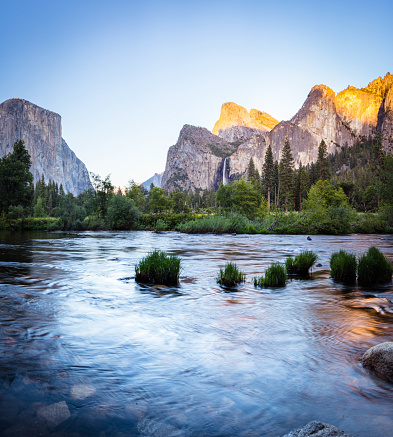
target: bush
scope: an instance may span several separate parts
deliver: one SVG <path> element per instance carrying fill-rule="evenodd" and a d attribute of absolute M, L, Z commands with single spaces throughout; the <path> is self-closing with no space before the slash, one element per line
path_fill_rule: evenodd
<path fill-rule="evenodd" d="M 364 255 L 360 257 L 358 265 L 358 279 L 359 283 L 370 284 L 381 283 L 385 283 L 391 281 L 392 277 L 393 269 L 392 265 L 386 258 L 377 248 L 371 247 Z"/>
<path fill-rule="evenodd" d="M 179 277 L 181 265 L 181 259 L 175 255 L 166 255 L 163 251 L 155 250 L 142 259 L 135 267 L 135 280 L 138 282 L 165 285 L 177 285 L 179 282 Z"/>
<path fill-rule="evenodd" d="M 225 216 L 221 215 L 214 215 L 204 216 L 200 218 L 181 224 L 176 229 L 181 232 L 194 234 L 197 233 L 245 233 L 249 227 L 250 221 L 245 217 L 236 213 L 231 213 Z"/>
<path fill-rule="evenodd" d="M 140 216 L 140 213 L 133 200 L 120 194 L 116 194 L 109 199 L 107 210 L 107 219 L 108 223 L 112 229 L 121 229 L 119 230 L 129 229 L 133 228 L 137 222 Z"/>
<path fill-rule="evenodd" d="M 235 263 L 230 262 L 226 264 L 225 269 L 220 269 L 218 276 L 216 279 L 218 284 L 229 287 L 234 286 L 243 282 L 245 282 L 245 274 L 240 271 Z"/>
<path fill-rule="evenodd" d="M 356 280 L 357 262 L 356 257 L 354 254 L 347 252 L 343 250 L 338 251 L 340 252 L 336 252 L 331 255 L 330 262 L 331 274 L 332 278 L 338 281 L 347 282 L 353 282 Z"/>
<path fill-rule="evenodd" d="M 281 287 L 285 286 L 287 277 L 286 276 L 286 270 L 284 265 L 278 262 L 274 263 L 266 270 L 265 275 L 258 278 L 254 278 L 254 286 L 265 287 Z"/>
<path fill-rule="evenodd" d="M 288 274 L 308 275 L 309 269 L 313 266 L 317 259 L 317 255 L 312 251 L 303 251 L 293 259 L 292 257 L 288 257 L 285 264 Z"/>

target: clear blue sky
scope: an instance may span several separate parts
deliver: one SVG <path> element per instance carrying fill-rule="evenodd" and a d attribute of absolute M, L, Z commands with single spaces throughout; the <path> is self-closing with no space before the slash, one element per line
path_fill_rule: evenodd
<path fill-rule="evenodd" d="M 351 85 L 361 88 L 377 77 L 393 71 L 393 4 L 391 0 L 367 2 L 346 0 L 314 1 L 174 1 L 82 1 L 64 0 L 36 1 L 0 0 L 1 57 L 0 72 L 0 101 L 15 97 L 23 98 L 62 115 L 63 137 L 89 170 L 104 176 L 110 173 L 114 184 L 124 186 L 131 179 L 141 182 L 165 168 L 167 149 L 176 142 L 182 126 L 187 123 L 212 129 L 219 116 L 221 103 L 233 101 L 249 109 L 254 108 L 266 111 L 280 120 L 292 117 L 301 106 L 313 85 L 323 83 L 337 92 Z"/>

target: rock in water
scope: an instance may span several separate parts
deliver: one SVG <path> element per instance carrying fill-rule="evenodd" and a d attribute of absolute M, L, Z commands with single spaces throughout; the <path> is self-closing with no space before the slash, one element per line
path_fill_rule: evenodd
<path fill-rule="evenodd" d="M 317 421 L 312 421 L 303 427 L 299 429 L 294 430 L 282 437 L 285 437 L 329 437 L 351 437 L 350 435 L 329 424 L 324 423 Z"/>
<path fill-rule="evenodd" d="M 377 374 L 385 378 L 391 382 L 393 382 L 393 342 L 385 342 L 375 346 L 371 348 L 363 355 L 362 360 L 362 365 L 367 369 L 373 371 Z"/>
<path fill-rule="evenodd" d="M 80 385 L 76 385 L 71 388 L 71 395 L 73 399 L 78 400 L 82 400 L 96 393 L 96 388 L 93 386 L 89 384 L 78 384 Z"/>
<path fill-rule="evenodd" d="M 37 411 L 37 416 L 46 420 L 47 423 L 50 428 L 54 428 L 66 420 L 70 417 L 70 412 L 67 405 L 65 401 L 62 401 L 48 406 L 42 407 Z"/>
<path fill-rule="evenodd" d="M 50 180 L 62 185 L 65 192 L 77 195 L 86 190 L 92 188 L 88 172 L 83 162 L 78 159 L 75 154 L 68 146 L 62 137 L 61 117 L 57 114 L 39 107 L 23 99 L 11 99 L 0 104 L 0 158 L 12 151 L 14 143 L 19 140 L 23 140 L 32 160 L 31 170 L 35 184 L 43 175 L 46 182 Z"/>

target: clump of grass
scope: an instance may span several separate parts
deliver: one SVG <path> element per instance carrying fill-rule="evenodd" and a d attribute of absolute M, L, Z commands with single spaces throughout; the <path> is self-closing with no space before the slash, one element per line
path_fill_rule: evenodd
<path fill-rule="evenodd" d="M 357 262 L 356 257 L 354 254 L 347 252 L 343 250 L 338 251 L 340 252 L 336 252 L 331 255 L 330 262 L 331 274 L 332 278 L 338 281 L 347 282 L 347 283 L 356 281 Z"/>
<path fill-rule="evenodd" d="M 284 265 L 278 262 L 275 262 L 266 270 L 265 275 L 258 278 L 254 278 L 254 286 L 265 287 L 281 287 L 285 286 L 286 282 L 286 270 Z"/>
<path fill-rule="evenodd" d="M 316 261 L 318 257 L 313 251 L 303 251 L 294 258 L 288 257 L 285 264 L 288 274 L 306 275 L 309 273 L 309 269 L 313 266 Z"/>
<path fill-rule="evenodd" d="M 180 268 L 181 262 L 180 258 L 175 255 L 168 255 L 160 250 L 155 250 L 142 259 L 135 267 L 135 279 L 137 282 L 164 285 L 177 285 L 179 281 Z"/>
<path fill-rule="evenodd" d="M 230 262 L 226 264 L 224 269 L 220 269 L 218 276 L 216 280 L 218 284 L 229 287 L 234 286 L 243 282 L 245 282 L 245 274 L 240 271 L 235 263 Z"/>
<path fill-rule="evenodd" d="M 375 247 L 370 247 L 368 252 L 363 255 L 359 258 L 358 269 L 358 279 L 359 283 L 370 284 L 381 283 L 385 283 L 391 281 L 392 277 L 393 269 L 392 265 L 380 251 Z"/>

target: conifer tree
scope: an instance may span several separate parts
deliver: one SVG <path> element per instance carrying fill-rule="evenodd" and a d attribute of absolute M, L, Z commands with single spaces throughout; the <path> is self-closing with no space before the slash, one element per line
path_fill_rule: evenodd
<path fill-rule="evenodd" d="M 275 200 L 275 206 L 278 207 L 279 205 L 279 193 L 280 189 L 279 182 L 279 165 L 277 159 L 274 163 L 273 178 L 273 185 Z"/>
<path fill-rule="evenodd" d="M 318 148 L 318 156 L 316 164 L 317 179 L 320 180 L 326 180 L 330 179 L 329 163 L 328 158 L 327 146 L 324 140 L 322 139 L 320 144 Z"/>
<path fill-rule="evenodd" d="M 255 166 L 254 162 L 252 157 L 251 156 L 249 163 L 247 171 L 247 180 L 251 182 L 255 188 L 257 188 L 260 192 L 261 188 L 261 182 L 259 173 Z"/>
<path fill-rule="evenodd" d="M 281 191 L 280 197 L 285 205 L 286 212 L 288 212 L 289 208 L 293 203 L 293 181 L 294 165 L 294 161 L 288 138 L 286 138 L 282 152 L 281 156 L 281 160 L 279 166 L 279 175 L 280 193 Z"/>
<path fill-rule="evenodd" d="M 264 186 L 267 192 L 267 200 L 268 208 L 270 211 L 271 193 L 273 188 L 274 180 L 274 164 L 272 151 L 271 146 L 269 143 L 265 156 L 263 167 L 263 180 Z"/>

